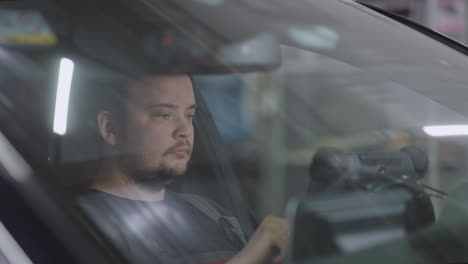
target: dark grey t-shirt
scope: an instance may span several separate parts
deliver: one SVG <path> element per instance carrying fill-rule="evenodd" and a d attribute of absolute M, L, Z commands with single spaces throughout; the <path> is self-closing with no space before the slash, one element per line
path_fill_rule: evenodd
<path fill-rule="evenodd" d="M 175 193 L 167 192 L 165 200 L 153 202 L 133 200 L 123 198 L 106 193 L 92 190 L 79 198 L 79 204 L 94 221 L 97 225 L 133 263 L 221 263 L 226 261 L 239 251 L 242 245 L 230 240 L 221 226 L 217 224 L 205 214 Z M 219 206 L 214 205 L 222 215 L 226 215 Z"/>

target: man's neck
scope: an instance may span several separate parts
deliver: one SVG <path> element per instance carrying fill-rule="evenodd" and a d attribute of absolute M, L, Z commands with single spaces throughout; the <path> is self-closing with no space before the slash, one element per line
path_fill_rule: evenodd
<path fill-rule="evenodd" d="M 152 190 L 146 189 L 133 181 L 117 166 L 113 160 L 107 160 L 102 162 L 102 166 L 99 168 L 96 179 L 90 187 L 90 188 L 111 194 L 120 197 L 133 200 L 150 201 L 160 201 L 165 199 L 165 188 L 157 190 Z"/>

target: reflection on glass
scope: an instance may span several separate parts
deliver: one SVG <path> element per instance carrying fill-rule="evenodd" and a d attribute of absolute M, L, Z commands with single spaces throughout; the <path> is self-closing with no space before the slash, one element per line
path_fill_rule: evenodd
<path fill-rule="evenodd" d="M 464 136 L 468 135 L 468 125 L 442 125 L 438 126 L 427 126 L 423 127 L 423 130 L 429 135 L 434 137 L 455 136 Z"/>

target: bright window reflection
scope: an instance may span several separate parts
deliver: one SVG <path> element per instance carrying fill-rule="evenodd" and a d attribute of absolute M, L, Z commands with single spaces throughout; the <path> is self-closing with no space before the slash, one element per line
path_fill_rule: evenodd
<path fill-rule="evenodd" d="M 423 130 L 429 135 L 434 137 L 455 136 L 467 136 L 468 134 L 468 125 L 443 125 L 439 126 L 427 126 L 423 127 Z"/>

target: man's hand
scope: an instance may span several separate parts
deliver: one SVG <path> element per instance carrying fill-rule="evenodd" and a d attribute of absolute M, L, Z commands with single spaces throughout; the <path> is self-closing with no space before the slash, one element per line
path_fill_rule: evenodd
<path fill-rule="evenodd" d="M 285 249 L 288 233 L 288 225 L 286 220 L 278 217 L 270 216 L 266 216 L 256 231 L 245 246 L 235 257 L 230 260 L 227 264 L 234 264 L 238 263 L 249 264 L 261 264 L 280 263 L 284 260 Z"/>

